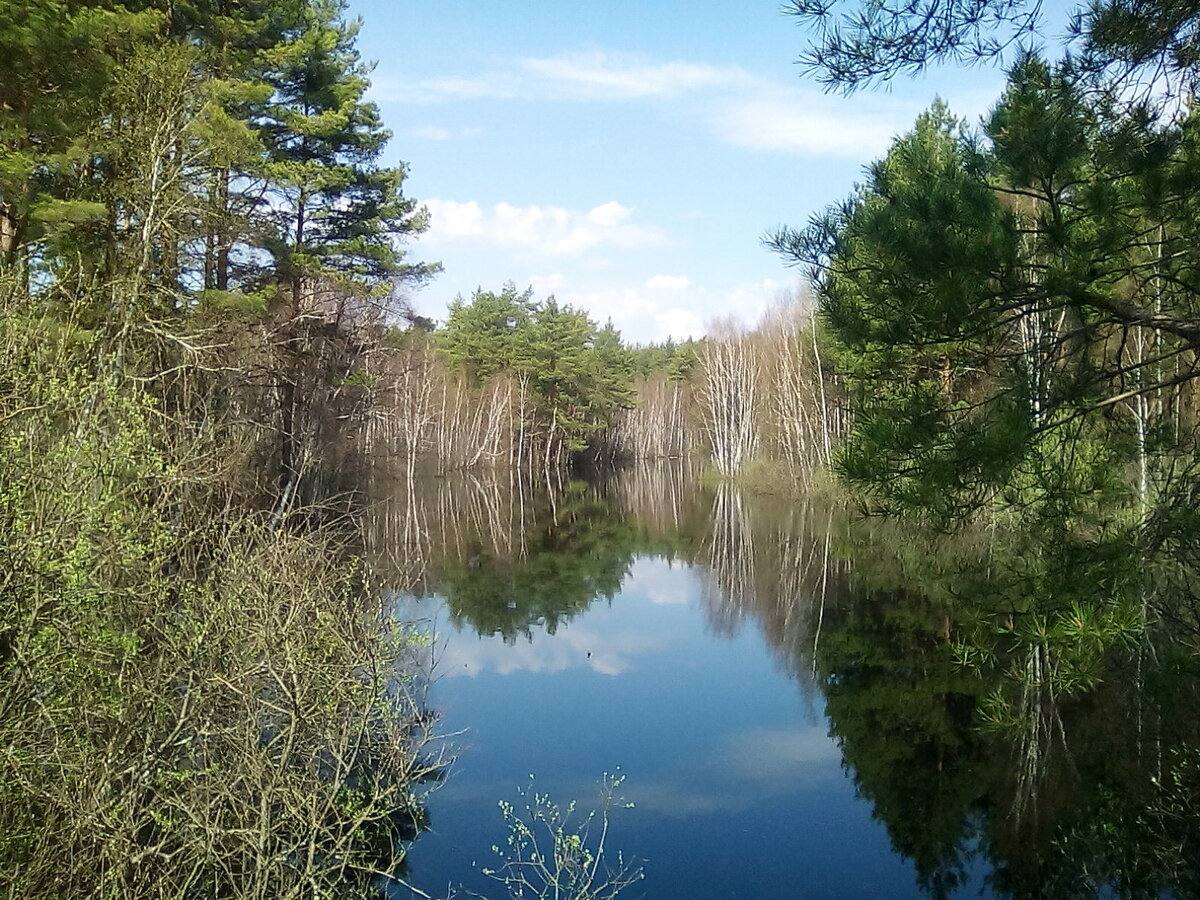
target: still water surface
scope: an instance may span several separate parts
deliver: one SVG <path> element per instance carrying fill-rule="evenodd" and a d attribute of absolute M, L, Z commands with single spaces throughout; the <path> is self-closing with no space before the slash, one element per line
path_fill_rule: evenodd
<path fill-rule="evenodd" d="M 1040 838 L 1054 814 L 1053 803 L 1030 820 L 1013 763 L 1016 744 L 978 740 L 971 716 L 975 680 L 921 656 L 944 627 L 944 614 L 913 600 L 861 590 L 840 553 L 842 526 L 830 510 L 756 500 L 727 490 L 700 490 L 679 472 L 659 471 L 546 491 L 504 482 L 442 480 L 395 491 L 380 508 L 374 541 L 395 584 L 396 614 L 422 621 L 437 634 L 435 676 L 429 701 L 458 754 L 447 779 L 428 799 L 429 827 L 410 849 L 407 878 L 435 897 L 458 885 L 494 898 L 504 891 L 478 871 L 498 863 L 492 848 L 507 836 L 497 803 L 530 782 L 556 801 L 594 805 L 602 773 L 623 773 L 622 794 L 635 808 L 615 810 L 610 846 L 643 863 L 646 878 L 623 896 L 659 898 L 1009 896 L 1041 890 Z M 1049 784 L 1058 777 L 1050 760 L 1038 775 Z M 1070 762 L 1073 774 L 1089 767 L 1085 753 Z"/>

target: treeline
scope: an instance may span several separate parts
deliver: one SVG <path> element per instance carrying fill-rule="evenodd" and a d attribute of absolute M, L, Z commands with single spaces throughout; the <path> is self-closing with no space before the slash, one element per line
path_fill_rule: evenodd
<path fill-rule="evenodd" d="M 424 213 L 400 191 L 405 170 L 378 164 L 385 139 L 341 4 L 330 0 L 165 3 L 34 0 L 0 4 L 0 559 L 0 895 L 7 897 L 376 896 L 383 879 L 402 877 L 405 850 L 425 821 L 420 799 L 427 715 L 406 657 L 414 646 L 404 627 L 390 620 L 360 563 L 352 506 L 317 505 L 323 447 L 350 453 L 354 442 L 336 440 L 368 407 L 360 370 L 401 287 L 421 281 L 432 269 L 407 263 L 397 242 L 424 229 Z"/>
<path fill-rule="evenodd" d="M 388 352 L 377 355 L 368 370 L 374 386 L 385 399 L 365 439 L 403 456 L 412 470 L 420 460 L 430 461 L 441 471 L 485 465 L 502 465 L 533 472 L 555 472 L 577 456 L 610 457 L 609 437 L 622 409 L 631 405 L 638 353 L 624 346 L 612 324 L 600 328 L 583 313 L 553 300 L 535 301 L 531 289 L 520 293 L 510 284 L 498 293 L 478 290 L 469 302 L 457 298 L 451 305 L 445 326 L 434 331 L 418 328 L 391 332 Z"/>
<path fill-rule="evenodd" d="M 814 312 L 793 301 L 780 305 L 753 330 L 723 323 L 701 340 L 627 346 L 610 323 L 600 328 L 582 312 L 508 285 L 499 294 L 483 290 L 451 304 L 444 327 L 429 322 L 388 333 L 387 351 L 373 355 L 365 372 L 381 400 L 363 436 L 366 445 L 402 456 L 411 476 L 420 465 L 442 472 L 500 465 L 528 472 L 554 471 L 579 461 L 612 463 L 684 458 L 707 459 L 722 476 L 733 477 L 756 464 L 772 466 L 801 486 L 811 487 L 849 425 L 836 373 L 821 347 Z"/>
<path fill-rule="evenodd" d="M 778 478 L 770 479 L 772 469 L 782 472 L 795 486 L 807 491 L 815 487 L 831 464 L 833 453 L 851 423 L 840 377 L 822 344 L 821 327 L 814 310 L 792 300 L 771 310 L 752 331 L 730 323 L 718 325 L 703 342 L 699 356 L 699 379 L 696 389 L 697 415 L 705 437 L 705 447 L 717 472 L 726 478 L 767 472 L 766 488 L 778 483 Z"/>

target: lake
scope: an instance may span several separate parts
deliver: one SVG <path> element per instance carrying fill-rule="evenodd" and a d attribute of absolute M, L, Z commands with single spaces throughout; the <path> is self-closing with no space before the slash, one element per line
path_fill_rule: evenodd
<path fill-rule="evenodd" d="M 456 886 L 490 897 L 506 897 L 503 887 L 480 873 L 500 862 L 492 848 L 507 839 L 499 800 L 520 804 L 522 788 L 592 809 L 605 773 L 624 775 L 619 795 L 634 806 L 613 810 L 608 846 L 641 863 L 645 877 L 621 896 L 650 898 L 1014 896 L 1107 894 L 1123 883 L 1169 886 L 1195 870 L 1183 854 L 1195 844 L 1192 796 L 1160 798 L 1184 836 L 1169 860 L 1172 830 L 1136 826 L 1149 811 L 1144 786 L 1163 772 L 1163 753 L 1195 746 L 1196 685 L 1174 678 L 1166 694 L 1142 677 L 1135 698 L 1119 683 L 1040 711 L 1015 729 L 983 728 L 980 717 L 998 676 L 948 663 L 944 649 L 951 626 L 944 602 L 887 584 L 890 570 L 852 535 L 847 515 L 829 508 L 747 496 L 727 487 L 701 488 L 683 469 L 667 467 L 583 482 L 533 485 L 507 479 L 461 478 L 378 484 L 371 540 L 377 567 L 388 575 L 396 613 L 435 633 L 429 702 L 456 756 L 445 781 L 428 797 L 428 827 L 409 850 L 406 879 L 439 898 Z"/>

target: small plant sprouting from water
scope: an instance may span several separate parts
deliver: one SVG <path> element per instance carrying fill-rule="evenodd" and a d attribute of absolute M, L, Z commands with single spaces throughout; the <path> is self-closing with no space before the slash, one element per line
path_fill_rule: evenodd
<path fill-rule="evenodd" d="M 523 808 L 503 800 L 499 805 L 509 831 L 506 847 L 492 846 L 503 863 L 497 868 L 483 868 L 483 873 L 505 885 L 508 897 L 517 900 L 529 898 L 554 898 L 558 900 L 609 900 L 644 877 L 641 865 L 633 861 L 627 862 L 619 850 L 613 855 L 607 848 L 611 812 L 616 808 L 634 808 L 617 794 L 626 776 L 606 773 L 602 776 L 599 808 L 577 817 L 577 803 L 573 800 L 564 807 L 534 789 L 532 774 L 528 787 L 518 789 Z"/>

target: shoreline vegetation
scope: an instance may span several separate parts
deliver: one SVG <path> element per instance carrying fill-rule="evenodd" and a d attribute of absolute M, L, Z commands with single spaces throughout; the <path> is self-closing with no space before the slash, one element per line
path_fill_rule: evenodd
<path fill-rule="evenodd" d="M 353 485 L 354 441 L 368 405 L 358 372 L 396 288 L 422 282 L 434 268 L 407 264 L 397 242 L 424 229 L 424 213 L 401 193 L 404 171 L 377 162 L 387 136 L 365 94 L 365 70 L 339 3 L 245 3 L 231 13 L 206 6 L 38 2 L 6 5 L 0 13 L 0 553 L 0 891 L 3 897 L 375 897 L 389 880 L 403 878 L 406 848 L 424 825 L 423 795 L 445 768 L 429 743 L 434 722 L 412 656 L 427 640 L 390 616 L 364 567 Z"/>
<path fill-rule="evenodd" d="M 15 307 L 11 295 L 3 301 L 1 505 L 6 566 L 0 604 L 5 692 L 1 699 L 0 892 L 10 897 L 211 895 L 274 898 L 300 891 L 373 897 L 380 873 L 402 874 L 404 849 L 420 827 L 422 782 L 437 776 L 441 762 L 427 753 L 429 715 L 407 657 L 421 645 L 417 635 L 388 617 L 355 560 L 360 552 L 346 510 L 296 504 L 283 519 L 264 502 L 251 465 L 256 432 L 218 410 L 220 388 L 196 359 L 154 379 L 112 371 L 111 359 L 133 350 L 83 333 L 54 315 L 31 316 L 28 296 Z"/>

